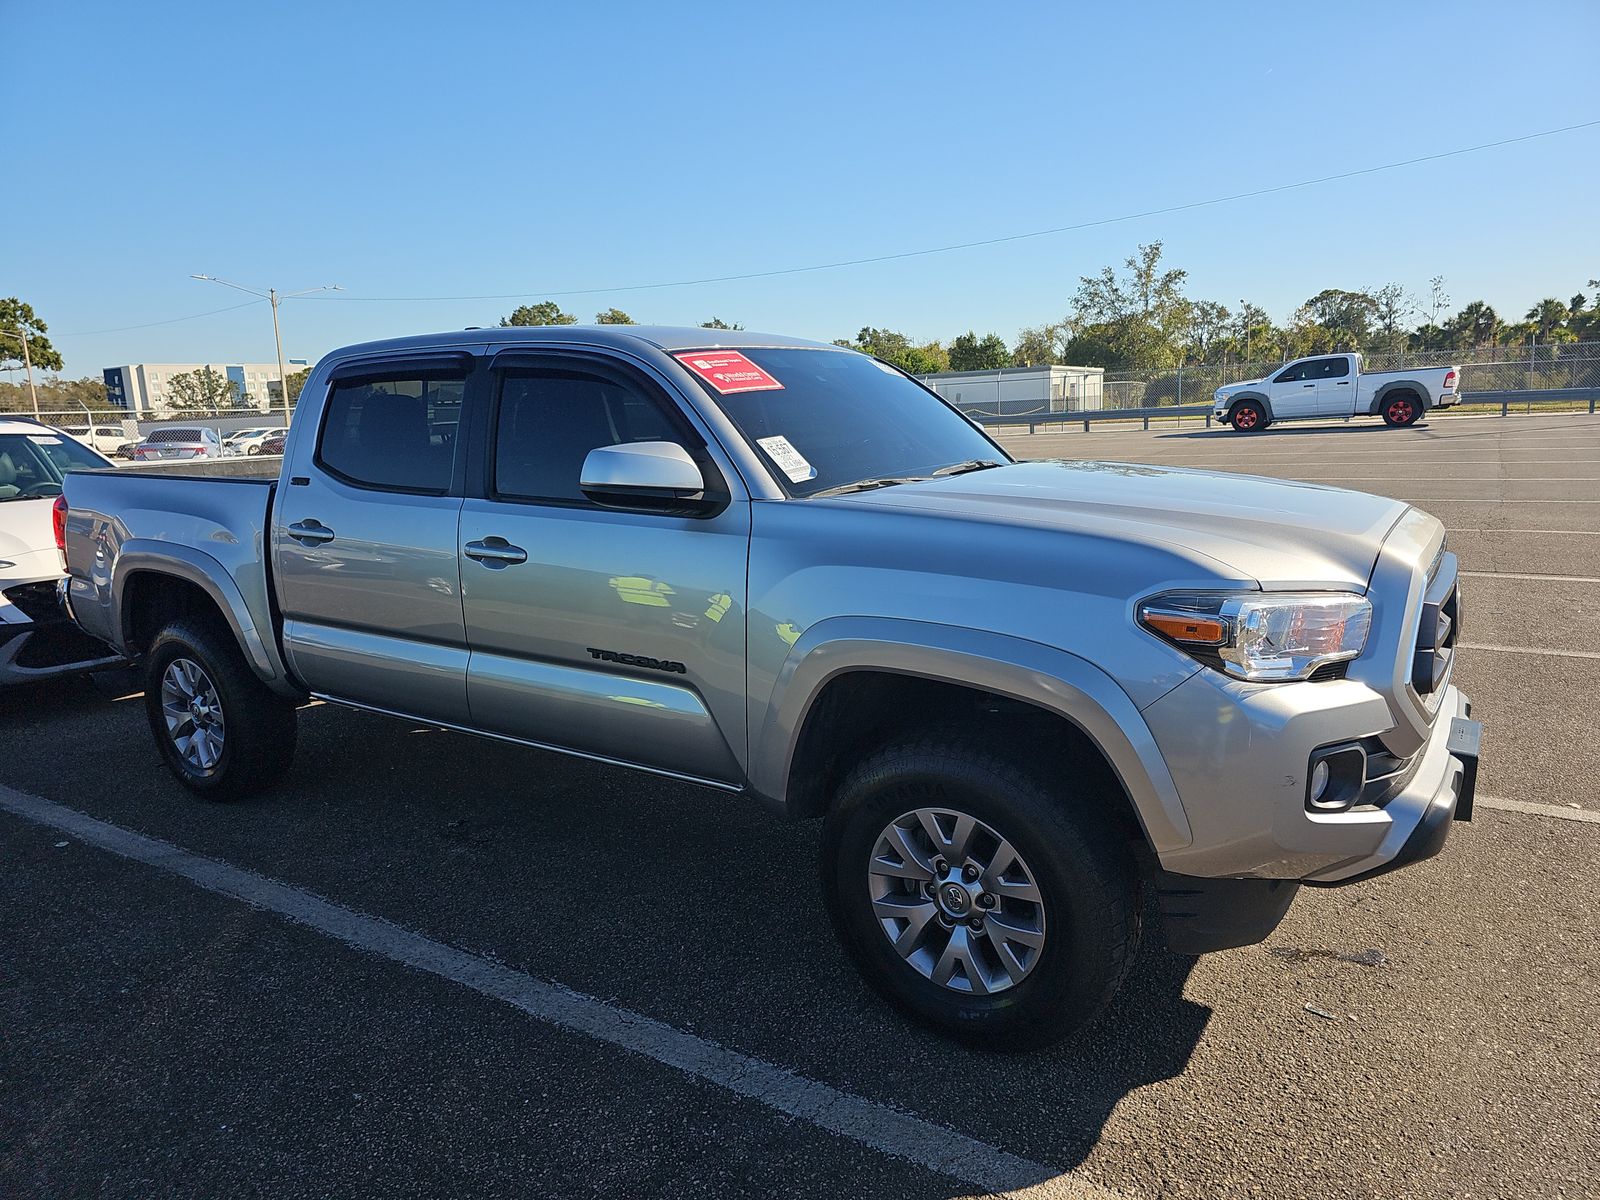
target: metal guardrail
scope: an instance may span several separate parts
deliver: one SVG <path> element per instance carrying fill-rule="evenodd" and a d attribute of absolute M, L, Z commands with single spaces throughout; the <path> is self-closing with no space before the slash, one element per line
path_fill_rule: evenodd
<path fill-rule="evenodd" d="M 1042 425 L 1081 425 L 1088 433 L 1092 424 L 1097 422 L 1140 420 L 1147 432 L 1151 418 L 1205 416 L 1207 428 L 1212 424 L 1213 404 L 1179 405 L 1066 412 L 1049 412 L 1014 415 L 968 414 L 971 419 L 985 426 L 1027 426 L 1031 435 Z M 1507 416 L 1512 405 L 1536 405 L 1560 403 L 1586 403 L 1590 415 L 1594 414 L 1600 404 L 1600 388 L 1572 388 L 1493 391 L 1462 393 L 1460 406 L 1500 404 L 1500 416 Z"/>

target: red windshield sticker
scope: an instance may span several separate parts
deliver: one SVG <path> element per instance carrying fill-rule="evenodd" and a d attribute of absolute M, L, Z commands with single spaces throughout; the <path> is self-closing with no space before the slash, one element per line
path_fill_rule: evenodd
<path fill-rule="evenodd" d="M 783 385 L 742 354 L 734 351 L 678 352 L 676 358 L 721 394 L 766 390 L 783 390 Z"/>

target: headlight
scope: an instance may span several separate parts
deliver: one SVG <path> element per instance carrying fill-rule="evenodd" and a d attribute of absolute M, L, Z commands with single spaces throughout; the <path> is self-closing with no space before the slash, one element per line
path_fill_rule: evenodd
<path fill-rule="evenodd" d="M 1211 666 L 1237 678 L 1254 681 L 1304 680 L 1321 667 L 1359 656 L 1371 626 L 1371 603 L 1364 597 L 1346 593 L 1251 593 L 1167 593 L 1141 603 L 1137 613 L 1142 626 Z"/>

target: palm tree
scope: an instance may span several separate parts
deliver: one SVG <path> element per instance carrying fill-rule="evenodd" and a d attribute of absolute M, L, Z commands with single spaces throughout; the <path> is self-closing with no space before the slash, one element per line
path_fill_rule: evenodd
<path fill-rule="evenodd" d="M 1527 320 L 1535 324 L 1539 342 L 1549 342 L 1555 331 L 1564 325 L 1569 315 L 1568 306 L 1555 298 L 1544 298 L 1537 303 L 1527 312 Z"/>

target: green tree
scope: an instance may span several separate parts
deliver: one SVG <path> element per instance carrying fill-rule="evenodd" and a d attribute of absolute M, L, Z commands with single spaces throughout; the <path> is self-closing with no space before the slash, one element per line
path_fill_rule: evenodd
<path fill-rule="evenodd" d="M 1387 352 L 1395 352 L 1405 349 L 1408 333 L 1405 327 L 1408 321 L 1417 311 L 1417 302 L 1400 283 L 1389 283 L 1368 293 L 1374 302 L 1373 321 L 1375 326 L 1369 344 L 1371 349 Z"/>
<path fill-rule="evenodd" d="M 519 306 L 508 316 L 501 319 L 499 323 L 501 327 L 519 327 L 575 324 L 577 320 L 575 316 L 562 310 L 556 302 L 544 301 L 537 304 Z"/>
<path fill-rule="evenodd" d="M 1208 363 L 1219 350 L 1226 337 L 1232 321 L 1232 314 L 1226 306 L 1218 302 L 1205 300 L 1193 302 L 1188 308 L 1187 357 L 1196 363 Z"/>
<path fill-rule="evenodd" d="M 1568 306 L 1554 297 L 1540 300 L 1527 312 L 1526 319 L 1533 324 L 1539 343 L 1543 344 L 1564 339 L 1558 335 L 1568 333 L 1564 327 L 1570 314 Z"/>
<path fill-rule="evenodd" d="M 734 331 L 741 331 L 744 327 L 740 324 L 729 324 L 724 322 L 719 318 L 714 317 L 710 321 L 702 322 L 699 327 L 707 329 Z"/>
<path fill-rule="evenodd" d="M 1064 322 L 1048 323 L 1022 329 L 1011 353 L 1011 364 L 1018 366 L 1033 366 L 1048 365 L 1063 362 L 1062 350 L 1069 334 L 1070 323 Z"/>
<path fill-rule="evenodd" d="M 1068 362 L 1124 369 L 1142 369 L 1172 366 L 1179 360 L 1182 335 L 1189 321 L 1190 305 L 1182 290 L 1188 272 L 1180 268 L 1161 269 L 1162 242 L 1138 246 L 1136 254 L 1124 259 L 1126 274 L 1120 275 L 1109 265 L 1094 276 L 1082 276 L 1075 299 L 1076 317 L 1084 323 L 1064 349 Z"/>
<path fill-rule="evenodd" d="M 1502 321 L 1494 309 L 1484 301 L 1478 300 L 1466 305 L 1445 323 L 1443 331 L 1446 349 L 1469 349 L 1496 344 L 1502 329 Z"/>
<path fill-rule="evenodd" d="M 637 323 L 633 318 L 618 308 L 612 307 L 596 314 L 594 319 L 596 324 L 607 325 L 632 325 Z"/>
<path fill-rule="evenodd" d="M 309 376 L 311 368 L 307 368 L 297 372 L 291 373 L 286 380 L 288 399 L 290 405 L 297 403 Z"/>
<path fill-rule="evenodd" d="M 48 327 L 35 313 L 31 306 L 16 297 L 0 298 L 0 370 L 24 366 L 23 336 L 27 338 L 27 356 L 34 370 L 60 371 L 64 361 L 45 335 Z"/>
<path fill-rule="evenodd" d="M 237 384 L 208 365 L 196 371 L 178 374 L 171 377 L 167 385 L 167 393 L 163 402 L 165 407 L 176 412 L 214 412 L 235 407 L 240 403 Z"/>
<path fill-rule="evenodd" d="M 949 369 L 959 371 L 994 370 L 1011 365 L 1011 354 L 1004 341 L 998 335 L 991 333 L 980 339 L 971 330 L 953 339 L 948 349 Z"/>
<path fill-rule="evenodd" d="M 913 374 L 929 374 L 949 369 L 949 356 L 945 348 L 936 341 L 916 345 L 907 335 L 889 330 L 863 326 L 853 342 L 840 340 L 834 343 L 870 354 Z"/>
<path fill-rule="evenodd" d="M 1308 299 L 1291 318 L 1291 327 L 1307 341 L 1309 347 L 1304 353 L 1322 353 L 1360 350 L 1370 342 L 1373 324 L 1378 314 L 1378 303 L 1366 292 L 1329 288 Z"/>

